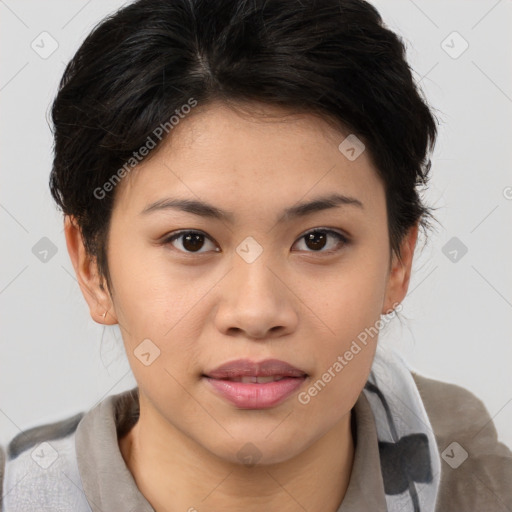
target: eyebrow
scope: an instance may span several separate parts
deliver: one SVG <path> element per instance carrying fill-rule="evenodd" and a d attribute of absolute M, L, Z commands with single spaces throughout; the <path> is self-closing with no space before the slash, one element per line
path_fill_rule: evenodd
<path fill-rule="evenodd" d="M 203 217 L 226 221 L 233 223 L 235 217 L 233 212 L 223 210 L 208 203 L 202 201 L 189 199 L 165 198 L 152 203 L 148 205 L 142 210 L 141 214 L 147 214 L 152 212 L 170 209 L 178 209 L 196 215 Z M 327 196 L 319 197 L 311 201 L 298 204 L 285 209 L 278 218 L 276 222 L 290 221 L 299 217 L 304 217 L 313 213 L 341 206 L 354 206 L 361 209 L 364 209 L 362 202 L 356 198 L 340 194 L 332 194 Z"/>

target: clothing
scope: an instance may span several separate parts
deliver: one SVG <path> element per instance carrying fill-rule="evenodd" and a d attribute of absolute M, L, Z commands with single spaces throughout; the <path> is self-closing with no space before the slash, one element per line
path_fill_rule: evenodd
<path fill-rule="evenodd" d="M 407 363 L 403 360 L 399 353 L 382 344 L 378 344 L 369 377 L 363 390 L 368 398 L 374 416 L 378 441 L 381 469 L 388 512 L 435 512 L 436 502 L 439 489 L 441 466 L 440 455 L 430 421 Z M 361 347 L 356 343 L 346 355 L 351 358 L 360 352 Z"/>
<path fill-rule="evenodd" d="M 36 511 L 71 512 L 155 512 L 139 490 L 121 455 L 117 441 L 136 423 L 138 416 L 138 387 L 108 397 L 90 410 L 58 422 L 33 428 L 18 435 L 8 445 L 4 479 L 2 512 L 32 512 Z M 480 400 L 462 387 L 430 379 L 411 372 L 436 440 L 439 454 L 456 441 L 468 453 L 468 457 L 455 469 L 450 466 L 458 457 L 460 463 L 460 449 L 453 445 L 441 460 L 441 471 L 435 512 L 512 512 L 512 452 L 497 440 L 495 427 L 486 409 Z M 370 404 L 372 391 L 365 390 L 360 395 L 353 409 L 355 451 L 353 467 L 347 491 L 338 512 L 387 512 L 385 484 L 381 468 L 381 453 L 387 449 L 378 440 L 376 419 Z"/>

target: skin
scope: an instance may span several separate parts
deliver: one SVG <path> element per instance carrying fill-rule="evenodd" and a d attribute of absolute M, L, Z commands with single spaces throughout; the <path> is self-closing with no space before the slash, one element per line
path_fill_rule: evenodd
<path fill-rule="evenodd" d="M 368 377 L 376 347 L 376 336 L 306 406 L 298 401 L 297 394 L 308 389 L 346 351 L 357 336 L 404 299 L 407 292 L 418 227 L 413 226 L 402 242 L 402 262 L 390 253 L 384 188 L 367 151 L 351 162 L 337 148 L 346 135 L 320 117 L 308 114 L 282 116 L 287 112 L 274 107 L 252 104 L 255 109 L 276 116 L 265 119 L 236 111 L 224 104 L 216 103 L 197 108 L 175 127 L 162 146 L 118 184 L 108 240 L 108 259 L 113 285 L 113 296 L 101 288 L 95 260 L 86 253 L 78 229 L 69 217 L 65 221 L 66 244 L 92 318 L 98 323 L 119 324 L 129 362 L 140 389 L 140 419 L 119 443 L 121 452 L 141 491 L 157 512 L 181 510 L 266 511 L 336 511 L 346 493 L 353 461 L 354 445 L 350 427 L 351 411 Z M 309 378 L 298 391 L 274 408 L 257 410 L 239 409 L 214 393 L 200 375 L 225 362 L 240 358 L 284 360 L 308 373 Z M 234 213 L 233 224 L 172 209 L 141 215 L 147 204 L 168 197 L 199 199 Z M 357 198 L 364 207 L 344 205 L 280 223 L 275 220 L 284 208 L 335 192 Z M 330 234 L 324 245 L 307 243 L 303 235 L 314 228 L 329 228 L 349 236 L 345 245 Z M 160 349 L 160 356 L 146 367 L 133 352 L 147 337 Z M 264 250 L 254 262 L 248 264 L 235 250 L 250 235 Z M 182 229 L 199 230 L 205 235 L 197 246 L 187 244 L 182 236 L 164 245 L 165 236 Z M 247 442 L 256 446 L 261 457 L 253 467 L 243 465 L 237 454 Z"/>

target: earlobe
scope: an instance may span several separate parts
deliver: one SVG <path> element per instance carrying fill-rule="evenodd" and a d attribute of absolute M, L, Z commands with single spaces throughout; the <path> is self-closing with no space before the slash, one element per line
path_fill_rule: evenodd
<path fill-rule="evenodd" d="M 64 229 L 67 247 L 70 258 L 74 268 L 78 283 L 86 301 L 87 301 L 92 319 L 97 323 L 110 325 L 118 323 L 114 310 L 112 301 L 110 295 L 102 283 L 96 262 L 86 251 L 82 236 L 81 231 L 75 219 L 70 216 L 66 216 L 64 220 Z"/>
<path fill-rule="evenodd" d="M 391 312 L 397 304 L 401 303 L 407 294 L 410 280 L 413 259 L 418 233 L 418 223 L 409 229 L 408 233 L 405 235 L 401 245 L 401 260 L 394 253 L 392 259 L 392 264 L 388 279 L 385 298 L 381 314 L 387 314 Z"/>

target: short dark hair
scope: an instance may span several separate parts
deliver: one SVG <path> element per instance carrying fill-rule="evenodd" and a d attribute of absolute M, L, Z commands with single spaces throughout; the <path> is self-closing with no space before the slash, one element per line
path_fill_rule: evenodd
<path fill-rule="evenodd" d="M 192 98 L 202 105 L 217 100 L 248 105 L 255 102 L 284 107 L 291 112 L 317 114 L 354 134 L 363 141 L 384 183 L 388 218 L 390 249 L 400 257 L 400 244 L 409 228 L 418 223 L 424 228 L 429 227 L 430 209 L 421 201 L 419 188 L 427 184 L 431 163 L 428 153 L 433 150 L 437 134 L 436 122 L 419 86 L 414 82 L 402 39 L 386 27 L 374 6 L 362 0 L 137 0 L 105 18 L 89 34 L 65 69 L 51 112 L 55 142 L 50 184 L 52 196 L 64 213 L 77 219 L 87 252 L 96 258 L 100 274 L 111 289 L 106 250 L 115 186 L 99 200 L 93 192 L 102 186 L 147 142 L 158 126 L 164 126 L 175 113 Z M 155 140 L 157 147 L 164 138 Z"/>

